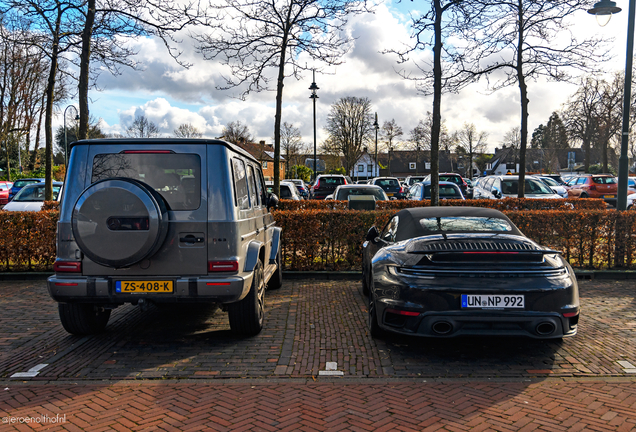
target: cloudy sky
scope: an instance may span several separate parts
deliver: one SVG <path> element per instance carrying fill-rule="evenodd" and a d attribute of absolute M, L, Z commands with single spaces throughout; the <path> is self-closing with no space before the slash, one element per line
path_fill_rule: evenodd
<path fill-rule="evenodd" d="M 180 124 L 191 123 L 207 137 L 217 137 L 228 122 L 237 121 L 247 125 L 257 140 L 273 141 L 273 133 L 275 92 L 252 93 L 245 101 L 237 100 L 235 91 L 217 91 L 216 86 L 223 83 L 221 66 L 213 61 L 204 61 L 185 36 L 181 45 L 184 60 L 192 63 L 192 67 L 184 69 L 168 56 L 162 42 L 150 38 L 133 41 L 142 70 L 124 70 L 121 76 L 113 76 L 105 72 L 98 78 L 99 91 L 93 89 L 89 95 L 91 115 L 101 120 L 102 129 L 108 133 L 123 133 L 136 116 L 143 115 L 158 125 L 163 136 L 170 136 Z M 317 107 L 318 146 L 326 136 L 323 129 L 330 105 L 344 96 L 369 97 L 381 123 L 394 118 L 405 133 L 403 140 L 432 107 L 432 98 L 419 95 L 413 82 L 402 79 L 396 72 L 400 67 L 394 56 L 381 54 L 382 50 L 398 47 L 409 40 L 408 8 L 418 3 L 406 1 L 393 5 L 386 3 L 378 6 L 374 14 L 360 15 L 349 20 L 349 30 L 356 40 L 344 63 L 315 76 L 319 87 Z M 515 86 L 492 94 L 487 92 L 483 83 L 476 83 L 457 94 L 443 95 L 442 116 L 450 132 L 461 127 L 464 122 L 474 123 L 479 131 L 487 131 L 490 151 L 501 145 L 504 134 L 520 123 L 519 91 Z M 309 88 L 312 81 L 311 73 L 307 73 L 302 80 L 286 79 L 283 100 L 283 120 L 299 128 L 306 143 L 313 146 L 313 114 Z M 600 28 L 594 17 L 582 11 L 574 17 L 573 33 L 580 37 L 598 34 L 614 39 L 614 59 L 602 67 L 609 72 L 624 70 L 627 20 L 627 3 L 618 2 L 624 11 L 614 16 L 608 26 Z M 530 81 L 529 86 L 530 131 L 547 121 L 552 112 L 559 109 L 577 87 L 569 84 Z M 60 114 L 58 124 L 63 122 Z"/>

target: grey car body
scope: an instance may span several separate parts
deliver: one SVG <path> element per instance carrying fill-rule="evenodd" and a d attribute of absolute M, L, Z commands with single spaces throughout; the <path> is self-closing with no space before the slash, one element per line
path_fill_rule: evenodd
<path fill-rule="evenodd" d="M 519 175 L 494 175 L 480 178 L 473 190 L 473 199 L 499 199 L 508 197 L 513 198 L 518 198 L 518 185 Z M 526 175 L 525 182 L 525 198 L 544 199 L 558 199 L 562 198 L 540 180 Z"/>
<path fill-rule="evenodd" d="M 438 195 L 439 199 L 458 199 L 462 200 L 465 199 L 460 188 L 455 183 L 443 181 L 440 181 L 438 187 Z M 421 182 L 413 185 L 410 189 L 407 195 L 407 199 L 412 200 L 431 200 L 431 182 Z"/>
<path fill-rule="evenodd" d="M 341 200 L 346 201 L 351 196 L 371 195 L 377 200 L 384 201 L 389 200 L 389 198 L 381 187 L 374 185 L 368 185 L 354 184 L 352 185 L 342 185 L 337 187 L 333 194 L 326 197 L 327 200 Z"/>
<path fill-rule="evenodd" d="M 263 326 L 265 286 L 276 288 L 281 285 L 280 232 L 268 208 L 277 204 L 277 197 L 267 194 L 260 163 L 248 153 L 238 147 L 220 140 L 166 139 L 83 140 L 72 144 L 67 178 L 61 199 L 57 238 L 57 258 L 54 266 L 55 274 L 48 279 L 48 290 L 53 299 L 59 302 L 60 318 L 66 330 L 74 334 L 96 333 L 105 327 L 111 310 L 122 304 L 218 303 L 228 310 L 232 330 L 242 334 L 257 334 Z"/>

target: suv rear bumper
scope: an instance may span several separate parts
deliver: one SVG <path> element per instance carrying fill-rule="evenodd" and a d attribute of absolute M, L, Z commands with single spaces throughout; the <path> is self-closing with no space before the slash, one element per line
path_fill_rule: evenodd
<path fill-rule="evenodd" d="M 253 272 L 242 276 L 238 275 L 226 277 L 170 277 L 160 276 L 152 279 L 170 280 L 174 282 L 174 293 L 115 293 L 115 281 L 123 278 L 83 277 L 76 277 L 55 275 L 48 278 L 47 287 L 50 295 L 56 302 L 71 303 L 120 304 L 127 303 L 136 303 L 141 299 L 160 303 L 187 302 L 231 303 L 241 300 L 249 291 L 252 282 Z M 131 280 L 140 278 L 127 278 Z"/>

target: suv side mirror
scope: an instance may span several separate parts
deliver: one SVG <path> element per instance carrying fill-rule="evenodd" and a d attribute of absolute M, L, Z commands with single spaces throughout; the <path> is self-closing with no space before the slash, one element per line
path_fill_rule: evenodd
<path fill-rule="evenodd" d="M 368 231 L 368 232 L 366 236 L 366 240 L 374 244 L 377 243 L 377 238 L 379 237 L 379 233 L 376 227 L 372 226 Z"/>
<path fill-rule="evenodd" d="M 502 196 L 502 194 L 500 190 L 495 187 L 493 187 L 491 191 L 495 198 L 500 199 Z"/>
<path fill-rule="evenodd" d="M 272 208 L 277 208 L 279 203 L 279 199 L 278 199 L 277 195 L 273 194 L 274 193 L 269 193 L 268 196 L 267 205 L 267 209 L 269 210 Z"/>

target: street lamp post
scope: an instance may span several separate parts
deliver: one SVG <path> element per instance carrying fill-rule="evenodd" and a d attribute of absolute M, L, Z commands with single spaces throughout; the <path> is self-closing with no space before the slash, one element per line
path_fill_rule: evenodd
<path fill-rule="evenodd" d="M 309 89 L 311 92 L 310 98 L 313 99 L 313 116 L 314 150 L 313 157 L 314 163 L 313 162 L 314 173 L 314 180 L 316 179 L 317 173 L 317 166 L 316 143 L 316 99 L 318 99 L 317 91 L 319 88 L 315 82 L 315 70 L 313 70 L 313 81 Z"/>
<path fill-rule="evenodd" d="M 624 83 L 623 108 L 623 118 L 621 142 L 621 152 L 619 160 L 618 183 L 617 210 L 626 210 L 628 182 L 628 161 L 629 125 L 631 90 L 633 53 L 635 12 L 636 0 L 629 0 L 629 6 L 627 40 L 626 61 Z M 616 6 L 615 2 L 608 0 L 602 0 L 596 3 L 592 9 L 588 10 L 588 13 L 604 18 L 608 21 L 612 14 L 620 12 L 622 9 Z"/>
<path fill-rule="evenodd" d="M 377 176 L 379 176 L 378 161 L 378 145 L 377 147 L 378 141 L 378 131 L 379 127 L 378 120 L 377 111 L 375 114 L 375 121 L 373 125 L 375 130 L 375 169 L 377 173 Z"/>
<path fill-rule="evenodd" d="M 68 167 L 68 143 L 67 136 L 66 117 L 66 113 L 69 108 L 73 108 L 75 110 L 76 114 L 75 120 L 79 120 L 79 115 L 77 110 L 74 105 L 70 105 L 65 108 L 64 113 L 64 128 L 65 150 L 65 155 L 64 153 L 65 161 L 65 167 Z"/>

